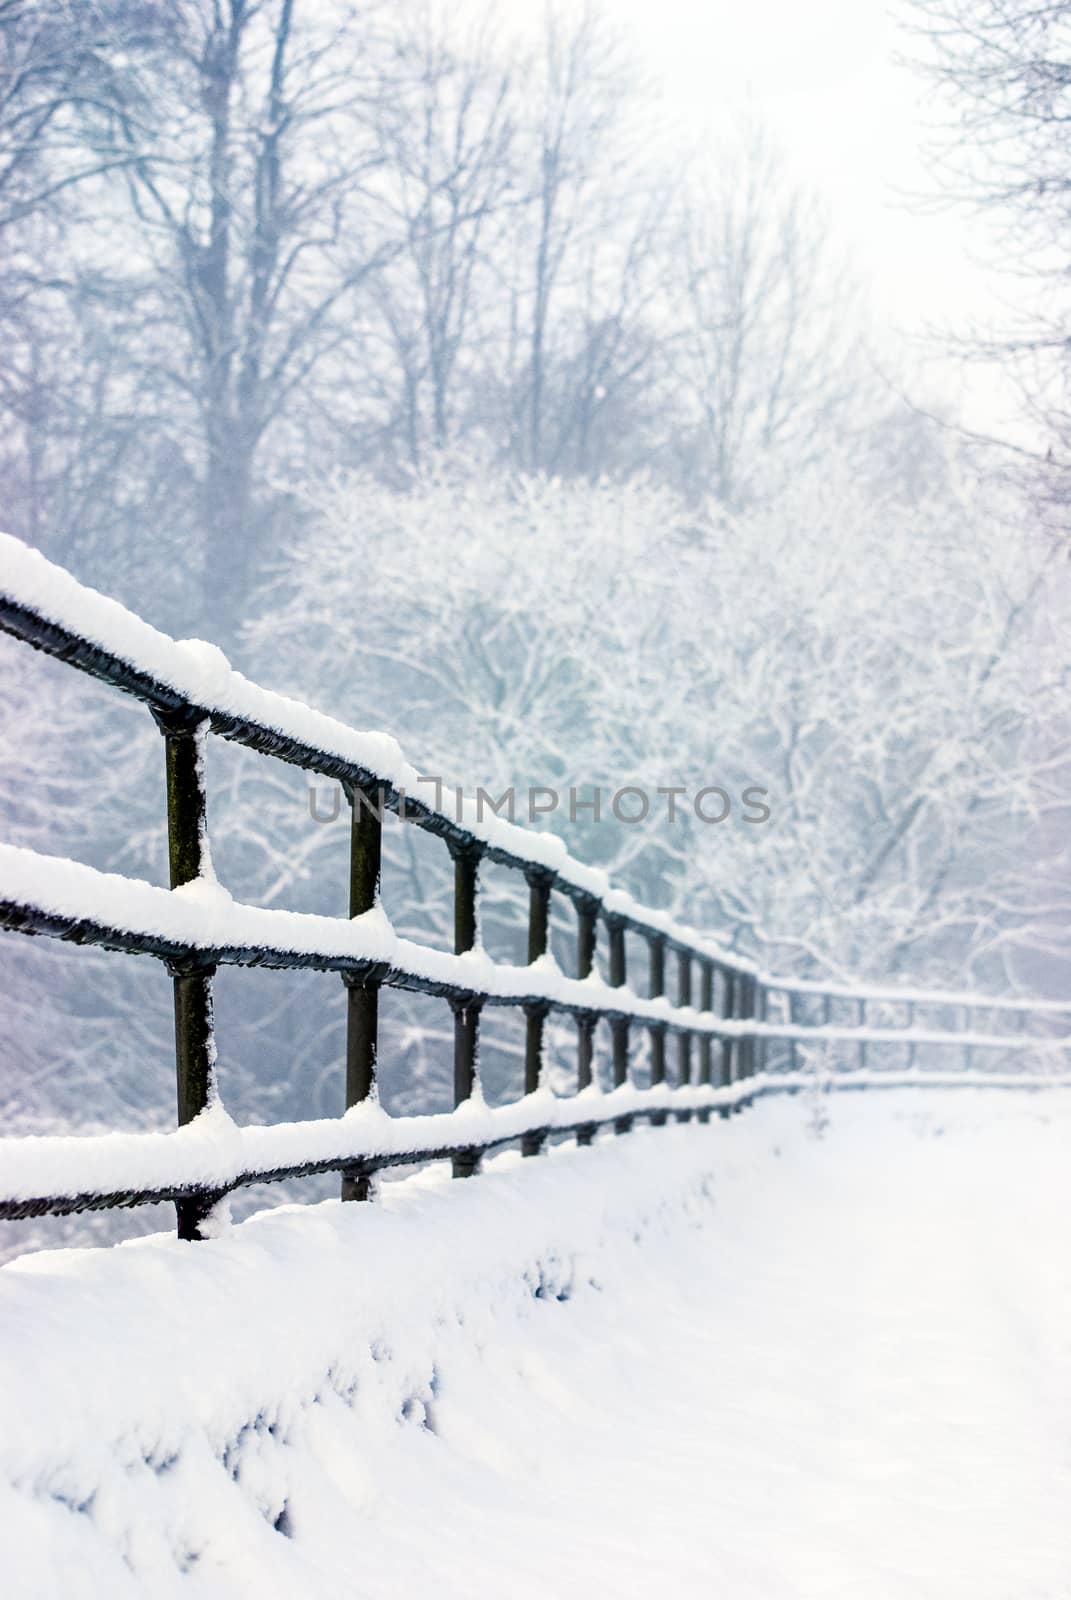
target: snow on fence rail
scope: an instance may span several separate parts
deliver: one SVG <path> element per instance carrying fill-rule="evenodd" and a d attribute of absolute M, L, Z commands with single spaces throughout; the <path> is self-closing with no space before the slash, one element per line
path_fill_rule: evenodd
<path fill-rule="evenodd" d="M 836 1079 L 842 1087 L 865 1088 L 891 1082 L 948 1082 L 948 1076 L 865 1072 L 868 1044 L 906 1044 L 911 1068 L 919 1046 L 957 1046 L 968 1070 L 954 1081 L 1005 1082 L 969 1072 L 975 1049 L 1066 1051 L 1071 1040 L 975 1029 L 974 1014 L 1066 1016 L 1071 1006 L 948 992 L 817 984 L 763 973 L 756 965 L 611 887 L 605 875 L 572 858 L 559 839 L 476 814 L 461 822 L 413 794 L 419 775 L 389 735 L 362 732 L 244 679 L 211 644 L 173 640 L 10 536 L 0 535 L 0 629 L 146 703 L 164 737 L 171 890 L 27 850 L 0 844 L 0 928 L 152 956 L 166 963 L 174 982 L 179 1130 L 172 1134 L 1 1139 L 0 1218 L 175 1200 L 181 1237 L 202 1237 L 215 1203 L 239 1184 L 339 1169 L 344 1200 L 367 1199 L 373 1174 L 387 1165 L 450 1158 L 458 1177 L 476 1172 L 483 1152 L 519 1138 L 525 1154 L 539 1153 L 551 1133 L 570 1132 L 588 1144 L 599 1126 L 727 1114 L 768 1091 L 799 1088 L 798 1045 L 853 1041 L 862 1070 Z M 235 903 L 210 872 L 203 768 L 209 732 L 341 782 L 351 807 L 350 920 L 259 908 Z M 222 963 L 337 971 L 347 990 L 346 1113 L 340 1120 L 239 1129 L 229 1120 L 216 1095 L 211 978 Z M 376 1101 L 378 995 L 383 984 L 444 997 L 454 1011 L 454 1111 L 443 1116 L 388 1118 Z M 455 948 L 453 955 L 397 937 L 378 899 L 383 809 L 443 838 L 454 860 Z M 485 858 L 523 872 L 530 890 L 527 966 L 492 962 L 477 943 L 479 868 Z M 485 1005 L 519 1007 L 526 1015 L 525 1096 L 516 1104 L 491 1110 L 478 1097 L 478 1021 Z M 577 1093 L 557 1098 L 542 1085 L 544 1023 L 552 1010 L 573 1015 L 577 1029 Z M 553 892 L 568 895 L 577 912 L 577 976 L 564 976 L 547 951 Z M 643 936 L 649 949 L 648 994 L 640 997 L 626 981 L 626 932 Z M 649 1034 L 651 1087 L 639 1090 L 629 1081 L 630 1030 L 638 1023 Z M 594 1037 L 600 1018 L 610 1026 L 614 1088 L 604 1094 L 592 1077 Z M 957 1009 L 955 1030 L 914 1027 L 916 1006 Z M 904 1026 L 867 1026 L 867 1001 L 904 1008 Z M 773 1038 L 788 1043 L 789 1071 L 766 1072 L 765 1045 Z M 608 983 L 594 969 L 599 922 L 609 938 Z M 831 1006 L 846 999 L 859 1007 L 855 1026 L 834 1025 Z M 809 996 L 822 1001 L 821 1025 L 799 1020 Z M 676 1001 L 667 997 L 666 951 L 677 958 Z M 666 1039 L 677 1042 L 676 1083 L 667 1082 Z"/>

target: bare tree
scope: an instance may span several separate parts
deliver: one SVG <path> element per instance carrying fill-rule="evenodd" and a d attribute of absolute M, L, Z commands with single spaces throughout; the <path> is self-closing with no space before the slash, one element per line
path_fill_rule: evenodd
<path fill-rule="evenodd" d="M 726 506 L 739 507 L 775 489 L 785 476 L 816 459 L 858 408 L 861 386 L 859 324 L 850 312 L 851 289 L 829 243 L 827 223 L 818 204 L 792 184 L 778 155 L 755 133 L 714 180 L 693 184 L 679 213 L 670 264 L 675 324 L 669 360 L 677 395 L 677 430 L 666 446 L 676 461 L 676 478 L 693 498 L 710 492 Z"/>
<path fill-rule="evenodd" d="M 100 153 L 88 148 L 82 135 L 86 112 L 95 112 L 109 119 L 114 113 L 115 74 L 106 49 L 115 18 L 115 5 L 51 0 L 0 0 L 0 231 L 50 207 L 71 188 L 122 163 L 127 158 L 119 152 Z M 140 32 L 150 8 L 136 5 L 127 9 L 126 26 L 133 34 Z"/>
<path fill-rule="evenodd" d="M 12 83 L 4 105 L 37 108 L 38 154 L 11 169 L 24 209 L 9 228 L 24 278 L 9 273 L 9 336 L 0 451 L 16 528 L 159 616 L 226 639 L 295 505 L 277 484 L 345 462 L 396 474 L 474 435 L 526 470 L 620 478 L 645 467 L 701 496 L 711 488 L 734 503 L 781 458 L 794 461 L 841 412 L 843 311 L 817 226 L 757 157 L 731 190 L 681 208 L 665 172 L 643 150 L 651 113 L 616 31 L 593 6 L 572 17 L 550 11 L 540 45 L 514 65 L 489 16 L 463 27 L 426 0 L 380 12 L 294 0 L 187 0 L 173 7 L 95 4 L 71 22 L 62 0 L 48 0 L 54 31 L 7 30 L 12 61 L 29 38 L 41 70 Z"/>
<path fill-rule="evenodd" d="M 152 122 L 128 115 L 120 125 L 124 147 L 135 158 L 126 170 L 129 211 L 148 282 L 143 358 L 188 414 L 199 456 L 205 613 L 215 632 L 227 632 L 249 592 L 265 530 L 263 505 L 258 505 L 256 464 L 269 435 L 345 336 L 347 300 L 394 246 L 372 235 L 362 200 L 367 179 L 381 161 L 368 110 L 388 89 L 383 61 L 374 59 L 370 22 L 349 4 L 327 12 L 298 0 L 256 5 L 247 0 L 192 0 L 169 18 L 139 62 L 144 92 L 152 95 Z"/>
<path fill-rule="evenodd" d="M 334 709 L 388 723 L 432 771 L 499 797 L 510 785 L 551 784 L 562 797 L 553 821 L 580 856 L 605 866 L 638 897 L 699 921 L 775 966 L 829 973 L 926 971 L 941 980 L 969 970 L 981 984 L 1014 982 L 1024 960 L 1067 960 L 1069 736 L 1065 717 L 1067 566 L 1024 516 L 1018 494 L 980 481 L 975 462 L 931 428 L 946 469 L 920 494 L 874 475 L 874 440 L 829 453 L 770 499 L 734 514 L 712 500 L 697 508 L 648 483 L 598 484 L 492 472 L 430 469 L 401 496 L 365 477 L 324 487 L 315 518 L 294 547 L 249 642 L 282 686 Z M 229 812 L 238 832 L 287 840 L 263 881 L 293 881 L 330 847 L 330 829 L 312 826 L 291 787 Z M 393 905 L 405 907 L 400 925 L 449 937 L 448 861 L 439 850 Z M 677 784 L 692 794 L 716 784 L 737 800 L 753 784 L 766 791 L 770 824 L 747 826 L 738 807 L 719 825 L 702 820 L 685 798 L 672 819 L 655 786 Z M 635 827 L 615 821 L 608 799 L 620 785 L 640 782 L 652 799 L 650 818 Z M 603 817 L 570 812 L 570 786 L 587 802 L 602 787 Z"/>
<path fill-rule="evenodd" d="M 663 294 L 667 263 L 663 227 L 672 187 L 668 181 L 659 189 L 606 194 L 612 214 L 596 235 L 578 243 L 574 288 L 560 309 L 554 330 L 557 336 L 553 362 L 544 355 L 542 445 L 542 465 L 548 472 L 595 477 L 607 474 L 620 478 L 646 469 L 659 454 L 668 420 L 676 409 L 665 383 L 668 372 Z"/>
<path fill-rule="evenodd" d="M 965 357 L 998 363 L 1017 383 L 1028 414 L 1040 425 L 1050 484 L 1064 501 L 1071 464 L 1071 405 L 1067 399 L 1071 260 L 1067 245 L 1071 207 L 1071 3 L 1036 4 L 1034 0 L 913 0 L 916 38 L 921 35 L 921 56 L 912 63 L 936 85 L 947 116 L 947 136 L 936 156 L 948 199 L 985 216 L 994 228 L 998 263 L 1015 277 L 1019 306 L 1000 330 L 965 333 L 955 344 Z"/>
<path fill-rule="evenodd" d="M 44 148 L 76 98 L 93 53 L 91 43 L 73 22 L 65 5 L 48 4 L 32 7 L 21 0 L 0 2 L 0 235 L 3 239 L 5 270 L 0 296 L 0 320 L 6 356 L 0 370 L 0 408 L 26 436 L 26 494 L 19 494 L 10 434 L 0 442 L 9 518 L 16 518 L 28 499 L 29 516 L 20 529 L 33 537 L 40 532 L 40 482 L 44 473 L 41 424 L 47 400 L 29 295 L 29 266 L 35 255 L 25 235 L 30 218 L 37 222 L 37 254 L 49 241 L 40 223 L 41 213 L 54 211 L 57 197 L 70 181 L 88 171 L 86 160 L 76 160 L 64 176 L 43 162 Z"/>
<path fill-rule="evenodd" d="M 370 287 L 390 356 L 379 379 L 388 411 L 384 431 L 390 457 L 399 449 L 410 467 L 419 466 L 426 449 L 441 450 L 454 442 L 466 404 L 466 383 L 487 332 L 486 306 L 497 287 L 493 275 L 494 235 L 504 210 L 516 202 L 513 144 L 515 110 L 514 67 L 494 33 L 488 13 L 465 32 L 426 2 L 401 14 L 393 49 L 404 65 L 407 86 L 398 100 L 378 102 L 376 121 L 377 144 L 384 160 L 376 195 L 386 215 L 384 233 L 402 241 L 395 259 Z"/>
<path fill-rule="evenodd" d="M 641 126 L 645 111 L 635 70 L 615 29 L 594 4 L 587 4 L 577 19 L 548 8 L 541 48 L 528 69 L 531 102 L 520 142 L 528 204 L 518 214 L 509 269 L 509 325 L 505 347 L 504 384 L 511 398 L 514 461 L 531 471 L 551 466 L 561 444 L 554 432 L 579 398 L 562 392 L 568 372 L 588 381 L 588 411 L 603 380 L 593 375 L 613 345 L 611 321 L 622 313 L 622 280 L 607 306 L 594 304 L 592 295 L 611 257 L 634 268 L 639 258 L 628 249 L 638 215 L 645 214 L 649 179 L 639 171 L 633 128 Z"/>

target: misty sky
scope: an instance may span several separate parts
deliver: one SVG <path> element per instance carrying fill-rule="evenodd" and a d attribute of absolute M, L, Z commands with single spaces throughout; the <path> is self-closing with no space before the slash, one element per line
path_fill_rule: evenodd
<path fill-rule="evenodd" d="M 839 237 L 869 282 L 878 347 L 893 377 L 912 360 L 925 359 L 924 391 L 962 402 L 968 420 L 978 426 L 996 426 L 1007 419 L 1009 402 L 996 378 L 972 368 L 965 383 L 958 369 L 913 340 L 928 330 L 999 320 L 1015 289 L 979 264 L 993 244 L 987 227 L 958 213 L 928 213 L 915 197 L 937 189 L 924 147 L 933 136 L 933 90 L 895 56 L 924 48 L 907 33 L 909 6 L 895 0 L 675 0 L 606 0 L 606 9 L 632 36 L 651 74 L 692 138 L 701 137 L 715 160 L 719 146 L 748 111 L 771 129 L 800 175 L 826 198 Z M 504 9 L 521 24 L 542 16 L 543 0 L 505 0 Z"/>

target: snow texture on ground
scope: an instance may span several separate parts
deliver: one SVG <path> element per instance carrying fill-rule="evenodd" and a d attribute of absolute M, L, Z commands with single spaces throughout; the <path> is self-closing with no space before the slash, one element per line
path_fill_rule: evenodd
<path fill-rule="evenodd" d="M 916 1091 L 769 1100 L 726 1122 L 646 1130 L 529 1160 L 500 1156 L 477 1181 L 450 1184 L 436 1168 L 385 1188 L 379 1204 L 276 1209 L 202 1245 L 157 1237 L 110 1249 L 28 1255 L 0 1271 L 0 1592 L 25 1598 L 348 1595 L 351 1600 L 470 1596 L 732 1596 L 736 1600 L 1051 1600 L 1071 1594 L 1071 1162 L 1071 1091 Z"/>

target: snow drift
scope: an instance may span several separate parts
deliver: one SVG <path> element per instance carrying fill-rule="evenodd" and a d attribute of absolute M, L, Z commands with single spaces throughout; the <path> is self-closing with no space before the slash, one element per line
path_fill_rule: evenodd
<path fill-rule="evenodd" d="M 609 1136 L 588 1152 L 561 1147 L 534 1161 L 503 1155 L 475 1182 L 450 1184 L 438 1168 L 385 1186 L 375 1206 L 282 1207 L 197 1246 L 158 1236 L 109 1249 L 27 1256 L 0 1271 L 0 1515 L 0 1587 L 21 1597 L 303 1596 L 342 1590 L 354 1597 L 581 1594 L 776 1597 L 851 1595 L 1009 1600 L 1060 1593 L 1071 1575 L 1068 1348 L 1071 1095 L 928 1091 L 767 1101 L 731 1121 Z"/>

